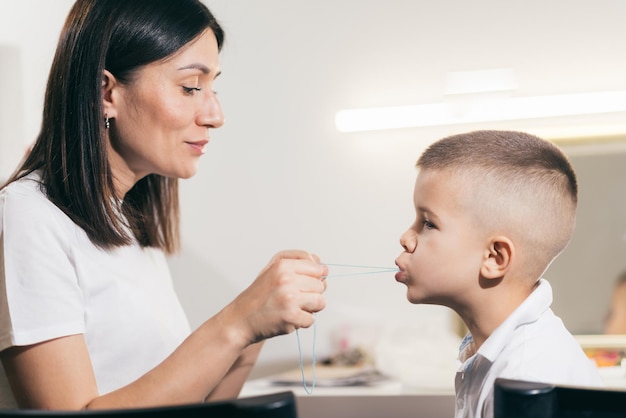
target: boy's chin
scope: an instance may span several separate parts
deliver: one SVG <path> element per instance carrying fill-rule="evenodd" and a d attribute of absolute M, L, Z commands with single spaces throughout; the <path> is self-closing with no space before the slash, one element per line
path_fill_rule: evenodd
<path fill-rule="evenodd" d="M 406 295 L 408 301 L 412 304 L 438 305 L 442 305 L 441 301 L 437 300 L 434 298 L 426 295 L 420 294 L 416 294 L 416 292 L 411 292 L 411 289 L 409 288 Z"/>
<path fill-rule="evenodd" d="M 409 289 L 408 287 L 406 296 L 408 301 L 413 304 L 421 304 L 426 303 L 423 297 L 416 295 L 412 293 L 410 287 Z"/>

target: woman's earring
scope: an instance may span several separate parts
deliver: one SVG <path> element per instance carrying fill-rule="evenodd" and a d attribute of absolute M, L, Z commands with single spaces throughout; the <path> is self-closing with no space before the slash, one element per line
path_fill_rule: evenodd
<path fill-rule="evenodd" d="M 107 131 L 110 127 L 110 121 L 108 115 L 109 114 L 105 114 L 105 129 L 107 129 Z"/>

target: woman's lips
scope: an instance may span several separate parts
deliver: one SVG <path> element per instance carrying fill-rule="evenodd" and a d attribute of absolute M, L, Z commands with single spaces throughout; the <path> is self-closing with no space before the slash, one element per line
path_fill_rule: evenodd
<path fill-rule="evenodd" d="M 208 138 L 203 140 L 196 141 L 190 142 L 186 142 L 187 146 L 188 145 L 195 151 L 199 154 L 204 154 L 205 152 L 205 147 L 209 142 Z"/>

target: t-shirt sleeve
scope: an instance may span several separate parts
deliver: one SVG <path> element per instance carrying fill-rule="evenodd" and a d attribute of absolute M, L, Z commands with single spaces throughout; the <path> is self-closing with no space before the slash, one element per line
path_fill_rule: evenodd
<path fill-rule="evenodd" d="M 3 190 L 0 194 L 0 350 L 13 346 L 29 345 L 59 337 L 84 333 L 84 301 L 73 263 L 72 244 L 75 240 L 76 227 L 62 211 L 48 200 L 35 186 L 16 187 Z"/>

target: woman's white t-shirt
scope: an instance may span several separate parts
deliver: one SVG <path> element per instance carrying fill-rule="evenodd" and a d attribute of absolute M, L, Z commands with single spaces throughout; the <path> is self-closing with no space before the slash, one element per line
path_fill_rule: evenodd
<path fill-rule="evenodd" d="M 83 334 L 88 349 L 100 394 L 106 393 L 132 382 L 164 360 L 190 333 L 189 324 L 174 290 L 165 256 L 160 250 L 143 248 L 136 243 L 110 250 L 104 250 L 92 244 L 85 232 L 48 199 L 40 188 L 39 176 L 34 173 L 0 191 L 0 351 L 12 346 L 25 346 L 69 335 Z M 0 364 L 0 408 L 15 407 L 15 401 L 9 388 L 4 371 Z"/>

